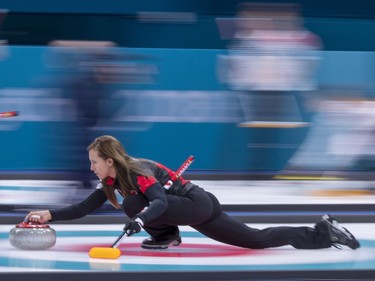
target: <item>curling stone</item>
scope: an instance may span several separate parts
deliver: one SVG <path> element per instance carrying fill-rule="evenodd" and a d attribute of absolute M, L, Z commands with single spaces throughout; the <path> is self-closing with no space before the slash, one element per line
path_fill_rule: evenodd
<path fill-rule="evenodd" d="M 50 248 L 54 246 L 56 242 L 56 234 L 55 230 L 46 224 L 42 224 L 24 221 L 24 222 L 18 224 L 10 230 L 9 237 L 10 244 L 15 247 L 20 249 L 27 250 L 42 250 Z"/>

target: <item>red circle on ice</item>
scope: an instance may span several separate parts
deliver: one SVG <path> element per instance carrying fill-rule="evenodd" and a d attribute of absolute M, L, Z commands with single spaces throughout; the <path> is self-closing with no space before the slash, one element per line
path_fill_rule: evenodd
<path fill-rule="evenodd" d="M 265 254 L 265 252 L 260 250 L 247 249 L 228 245 L 199 244 L 189 243 L 184 243 L 179 246 L 171 246 L 167 249 L 161 250 L 150 250 L 142 249 L 139 243 L 122 243 L 119 247 L 123 255 L 128 256 L 169 257 L 218 257 L 233 256 L 254 255 Z M 110 248 L 111 246 L 107 244 L 86 244 L 82 245 L 65 245 L 56 247 L 53 249 L 60 251 L 68 251 L 89 252 L 91 248 L 96 247 Z"/>

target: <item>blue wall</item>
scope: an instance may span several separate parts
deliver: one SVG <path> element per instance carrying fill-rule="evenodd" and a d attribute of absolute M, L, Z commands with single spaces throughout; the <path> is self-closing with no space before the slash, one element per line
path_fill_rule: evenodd
<path fill-rule="evenodd" d="M 243 120 L 243 113 L 238 103 L 237 94 L 218 81 L 216 71 L 218 55 L 224 54 L 226 50 L 158 49 L 121 49 L 121 52 L 130 52 L 146 55 L 152 59 L 147 62 L 157 68 L 153 83 L 133 86 L 122 84 L 109 86 L 106 95 L 101 97 L 100 122 L 89 131 L 89 139 L 101 134 L 112 134 L 121 140 L 130 154 L 140 157 L 153 158 L 176 169 L 189 154 L 194 154 L 197 159 L 191 169 L 197 171 L 273 171 L 282 169 L 309 132 L 309 127 L 289 129 L 254 128 L 241 128 L 236 125 Z M 3 59 L 0 63 L 0 111 L 17 110 L 21 113 L 19 117 L 0 120 L 0 170 L 7 171 L 73 170 L 90 168 L 85 151 L 88 139 L 82 138 L 84 127 L 76 113 L 74 104 L 57 90 L 59 84 L 44 84 L 53 73 L 47 62 L 51 51 L 45 47 L 21 47 L 9 46 L 2 50 Z M 323 52 L 318 78 L 321 87 L 337 89 L 345 96 L 345 89 L 354 89 L 369 97 L 373 96 L 374 83 L 375 53 L 369 52 Z M 304 121 L 310 121 L 315 113 L 306 107 L 305 103 L 298 103 Z M 310 95 L 320 95 L 318 90 Z"/>

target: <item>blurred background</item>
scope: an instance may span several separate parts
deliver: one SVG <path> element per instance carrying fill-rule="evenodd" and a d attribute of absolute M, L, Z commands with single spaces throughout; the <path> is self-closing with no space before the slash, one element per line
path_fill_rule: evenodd
<path fill-rule="evenodd" d="M 0 112 L 19 111 L 19 116 L 0 119 L 0 207 L 4 212 L 65 205 L 79 200 L 95 187 L 97 181 L 90 173 L 86 147 L 96 137 L 103 134 L 113 135 L 122 142 L 130 155 L 154 159 L 176 170 L 189 154 L 197 158 L 186 173 L 186 177 L 219 189 L 218 181 L 235 181 L 234 186 L 249 188 L 249 192 L 272 186 L 280 196 L 284 192 L 317 196 L 335 200 L 348 195 L 346 203 L 361 202 L 372 203 L 375 160 L 374 134 L 375 130 L 375 36 L 375 3 L 369 0 L 293 1 L 214 1 L 182 0 L 124 1 L 108 0 L 72 1 L 24 0 L 10 1 L 0 0 Z M 268 195 L 257 203 L 271 203 L 280 201 Z M 298 184 L 298 193 L 289 189 Z M 301 203 L 297 196 L 291 203 Z M 239 203 L 237 199 L 224 204 Z"/>

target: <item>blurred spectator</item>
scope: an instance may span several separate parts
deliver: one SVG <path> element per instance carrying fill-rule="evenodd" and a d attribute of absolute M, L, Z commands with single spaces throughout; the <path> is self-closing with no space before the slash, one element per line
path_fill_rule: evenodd
<path fill-rule="evenodd" d="M 63 98 L 75 102 L 77 120 L 69 126 L 68 134 L 58 136 L 64 139 L 64 143 L 71 148 L 73 175 L 73 179 L 80 181 L 85 189 L 92 189 L 92 180 L 96 180 L 90 171 L 87 159 L 87 154 L 86 147 L 91 142 L 94 137 L 93 132 L 94 127 L 100 122 L 105 123 L 109 117 L 105 115 L 107 111 L 103 109 L 107 103 L 106 100 L 110 99 L 114 89 L 113 84 L 121 84 L 122 87 L 133 83 L 140 83 L 144 82 L 144 76 L 138 65 L 135 61 L 140 60 L 149 59 L 144 56 L 122 52 L 112 42 L 92 41 L 52 41 L 49 45 L 51 46 L 48 58 L 48 63 L 50 68 L 50 72 L 44 79 L 43 87 L 49 86 L 60 89 Z"/>
<path fill-rule="evenodd" d="M 317 112 L 313 118 L 311 128 L 305 140 L 288 162 L 284 172 L 289 173 L 299 173 L 304 171 L 308 171 L 323 174 L 328 172 L 332 175 L 345 175 L 346 172 L 358 170 L 363 171 L 375 170 L 375 147 L 374 143 L 375 121 L 375 102 L 365 97 L 358 93 L 349 96 L 344 90 L 335 96 L 330 95 L 326 92 L 324 96 L 317 105 Z"/>
<path fill-rule="evenodd" d="M 91 128 L 97 124 L 100 114 L 100 99 L 104 98 L 108 93 L 101 75 L 101 71 L 104 65 L 109 62 L 102 57 L 111 55 L 114 51 L 115 44 L 108 42 L 101 42 L 59 41 L 54 41 L 49 44 L 52 47 L 50 57 L 51 58 L 50 65 L 54 66 L 54 69 L 59 69 L 55 73 L 55 77 L 50 77 L 48 82 L 62 91 L 62 98 L 74 101 L 76 108 L 77 118 L 76 122 L 72 123 L 68 135 L 62 136 L 65 140 L 65 143 L 72 148 L 72 166 L 79 168 L 75 171 L 71 171 L 75 176 L 71 179 L 80 181 L 84 189 L 92 189 L 91 181 L 93 178 L 88 168 L 86 146 L 92 140 L 91 132 Z"/>
<path fill-rule="evenodd" d="M 316 89 L 316 84 L 314 77 L 318 59 L 316 51 L 322 47 L 319 38 L 303 27 L 302 20 L 297 5 L 293 4 L 251 3 L 244 3 L 239 6 L 237 17 L 235 21 L 236 29 L 229 48 L 229 53 L 225 63 L 220 64 L 219 74 L 221 81 L 227 83 L 232 89 L 240 91 L 239 95 L 243 108 L 246 120 L 242 125 L 250 125 L 254 122 L 282 122 L 299 121 L 300 117 L 294 94 L 300 91 L 310 91 Z"/>

